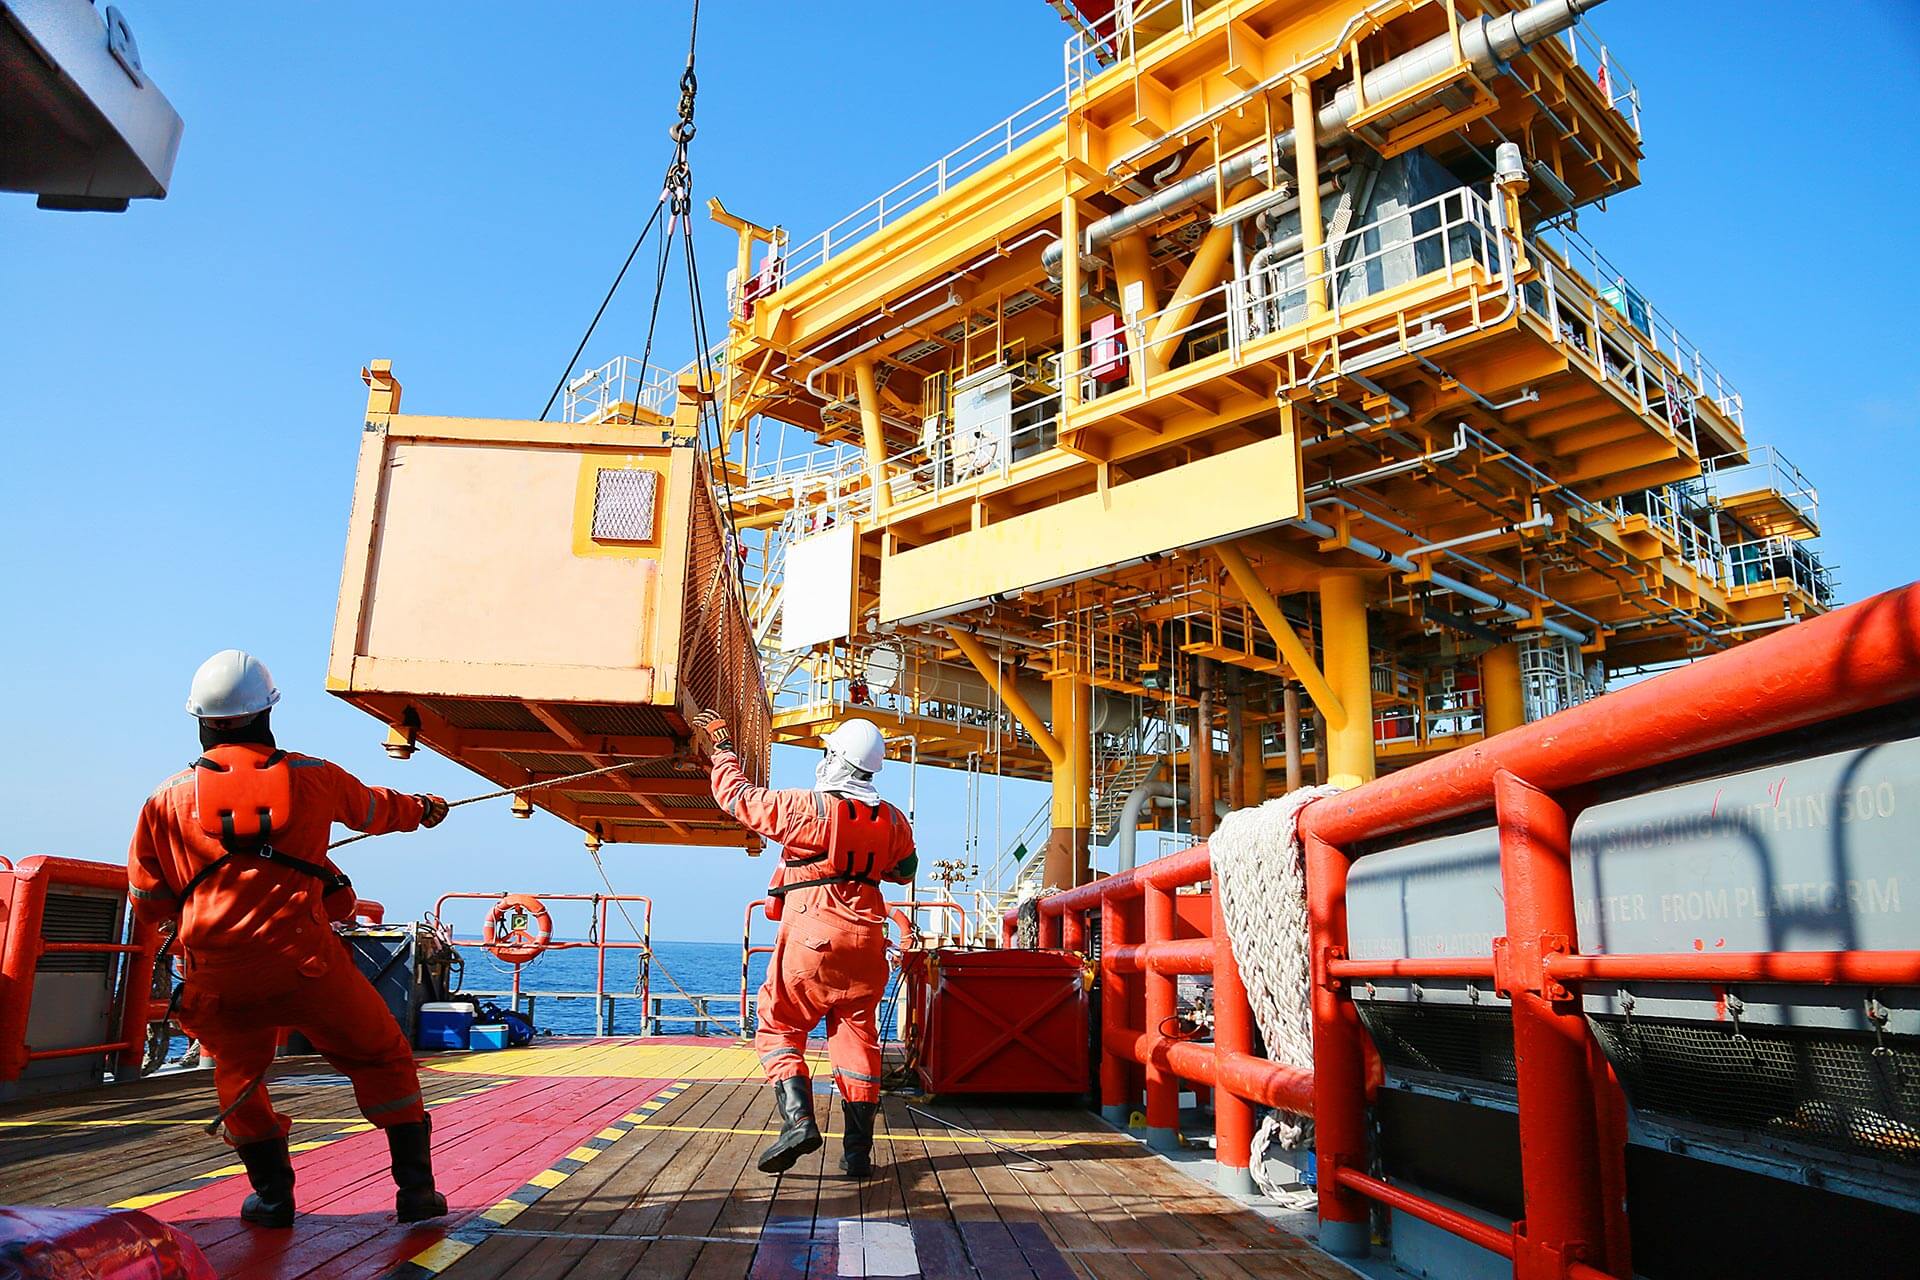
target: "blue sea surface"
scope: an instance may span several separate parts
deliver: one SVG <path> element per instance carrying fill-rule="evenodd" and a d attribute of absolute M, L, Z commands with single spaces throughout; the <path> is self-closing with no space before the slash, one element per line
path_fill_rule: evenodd
<path fill-rule="evenodd" d="M 661 941 L 653 943 L 655 959 L 648 972 L 649 995 L 660 1000 L 659 1012 L 669 1017 L 693 1012 L 664 974 L 669 973 L 689 994 L 724 997 L 713 1004 L 715 1012 L 725 1011 L 729 1031 L 736 1023 L 741 982 L 741 949 L 738 943 L 675 942 Z M 595 991 L 597 952 L 592 948 L 551 949 L 519 969 L 521 991 Z M 616 997 L 609 1034 L 640 1034 L 643 1009 L 635 994 L 640 964 L 637 950 L 607 950 L 605 989 Z M 535 997 L 533 1018 L 539 1031 L 563 1035 L 595 1034 L 595 1000 Z M 459 986 L 466 992 L 504 992 L 513 987 L 513 968 L 478 947 L 459 947 L 465 965 Z M 748 969 L 748 991 L 755 992 L 764 978 L 768 955 L 754 954 Z M 692 1033 L 693 1022 L 670 1019 L 657 1028 L 661 1034 Z M 505 997 L 493 997 L 505 1008 Z"/>

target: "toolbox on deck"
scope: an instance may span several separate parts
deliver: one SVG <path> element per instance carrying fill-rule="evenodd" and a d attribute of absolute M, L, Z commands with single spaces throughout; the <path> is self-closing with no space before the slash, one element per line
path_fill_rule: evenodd
<path fill-rule="evenodd" d="M 1088 999 L 1085 962 L 1075 954 L 1053 951 L 975 951 L 940 949 L 925 953 L 910 979 L 918 989 L 917 1064 L 923 1088 L 934 1094 L 1078 1094 L 1088 1090 Z"/>

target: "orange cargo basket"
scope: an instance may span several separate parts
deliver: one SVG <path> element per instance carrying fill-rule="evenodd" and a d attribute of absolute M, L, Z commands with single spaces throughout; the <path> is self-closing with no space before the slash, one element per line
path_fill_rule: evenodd
<path fill-rule="evenodd" d="M 711 799 L 704 765 L 688 748 L 689 720 L 701 708 L 725 715 L 750 780 L 766 782 L 771 716 L 734 561 L 701 452 L 654 421 L 551 422 L 433 417 L 398 413 L 400 387 L 383 361 L 363 374 L 370 386 L 328 676 L 328 689 L 387 724 L 389 753 L 402 758 L 424 745 L 507 787 L 634 760 L 632 768 L 529 794 L 532 802 L 605 841 L 758 847 L 759 841 L 720 812 Z"/>

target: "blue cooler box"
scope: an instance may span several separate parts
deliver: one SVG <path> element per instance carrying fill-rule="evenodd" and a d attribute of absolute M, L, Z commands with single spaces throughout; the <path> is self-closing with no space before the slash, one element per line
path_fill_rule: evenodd
<path fill-rule="evenodd" d="M 475 1051 L 489 1051 L 506 1049 L 508 1045 L 508 1030 L 504 1024 L 474 1024 L 470 1030 L 470 1048 Z"/>
<path fill-rule="evenodd" d="M 422 1005 L 419 1012 L 416 1040 L 417 1048 L 468 1050 L 476 1014 L 472 1003 L 463 1002 L 430 1002 Z"/>

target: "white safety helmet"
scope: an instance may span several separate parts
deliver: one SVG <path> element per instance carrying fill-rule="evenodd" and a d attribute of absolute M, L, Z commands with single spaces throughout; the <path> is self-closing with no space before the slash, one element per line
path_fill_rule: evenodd
<path fill-rule="evenodd" d="M 855 768 L 869 775 L 879 772 L 885 760 L 885 741 L 881 730 L 869 720 L 855 718 L 844 721 L 823 738 L 826 750 L 846 761 Z"/>
<path fill-rule="evenodd" d="M 278 702 L 280 694 L 267 667 L 256 658 L 240 649 L 227 649 L 213 655 L 200 666 L 193 677 L 186 706 L 187 712 L 201 719 L 220 720 L 246 718 L 266 710 Z"/>

